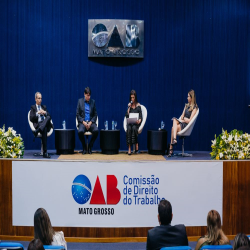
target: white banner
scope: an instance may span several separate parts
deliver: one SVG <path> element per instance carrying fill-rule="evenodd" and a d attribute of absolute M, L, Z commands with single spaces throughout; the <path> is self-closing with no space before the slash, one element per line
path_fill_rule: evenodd
<path fill-rule="evenodd" d="M 153 227 L 158 225 L 157 215 L 159 199 L 165 198 L 171 202 L 173 211 L 173 219 L 172 224 L 184 224 L 188 226 L 206 226 L 206 218 L 209 210 L 216 209 L 222 215 L 223 162 L 88 162 L 12 161 L 13 226 L 33 226 L 33 219 L 35 211 L 41 207 L 46 209 L 50 217 L 53 226 L 78 227 Z"/>

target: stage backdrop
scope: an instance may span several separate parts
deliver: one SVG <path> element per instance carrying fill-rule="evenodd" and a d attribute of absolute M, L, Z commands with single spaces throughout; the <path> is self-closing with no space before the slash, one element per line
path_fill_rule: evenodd
<path fill-rule="evenodd" d="M 223 162 L 173 162 L 169 163 L 163 162 L 156 163 L 148 162 L 135 163 L 127 162 L 39 162 L 35 164 L 30 161 L 13 161 L 12 172 L 13 212 L 13 226 L 33 226 L 34 212 L 40 207 L 45 208 L 51 219 L 53 226 L 79 227 L 152 227 L 157 226 L 158 203 L 163 198 L 171 201 L 173 209 L 173 224 L 185 224 L 185 226 L 206 226 L 206 218 L 208 210 L 215 209 L 222 215 L 223 169 Z M 209 181 L 209 185 L 204 184 L 204 175 Z"/>
<path fill-rule="evenodd" d="M 166 129 L 170 131 L 172 117 L 180 115 L 187 100 L 187 93 L 191 88 L 196 91 L 200 114 L 191 136 L 186 142 L 186 150 L 210 150 L 210 144 L 215 134 L 220 133 L 222 128 L 229 130 L 237 128 L 250 133 L 248 108 L 250 92 L 249 75 L 250 69 L 249 26 L 250 0 L 219 0 L 213 1 L 185 0 L 105 0 L 1 0 L 0 5 L 0 125 L 12 126 L 24 139 L 26 149 L 40 148 L 40 140 L 32 141 L 32 134 L 28 125 L 27 116 L 30 107 L 34 102 L 34 93 L 39 90 L 43 95 L 43 100 L 52 116 L 55 128 L 61 128 L 64 119 L 68 128 L 75 128 L 75 120 L 77 100 L 83 96 L 84 87 L 89 86 L 92 90 L 92 98 L 96 100 L 100 129 L 104 128 L 104 121 L 116 120 L 121 131 L 121 149 L 126 149 L 125 134 L 122 127 L 122 123 L 129 99 L 130 89 L 136 89 L 140 103 L 146 106 L 148 113 L 146 124 L 139 140 L 141 149 L 146 149 L 147 129 L 158 129 L 162 119 L 166 124 Z M 144 20 L 145 28 L 145 44 L 144 59 L 88 58 L 88 19 L 129 19 Z M 54 134 L 48 139 L 48 149 L 55 149 Z M 99 149 L 99 136 L 93 149 Z M 76 138 L 76 148 L 81 148 L 78 138 Z"/>

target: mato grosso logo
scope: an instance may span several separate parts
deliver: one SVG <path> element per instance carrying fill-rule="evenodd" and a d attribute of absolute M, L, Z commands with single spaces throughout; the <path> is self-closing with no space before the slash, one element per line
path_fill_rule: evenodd
<path fill-rule="evenodd" d="M 106 178 L 106 200 L 105 200 L 102 187 L 98 175 L 97 175 L 94 187 L 92 192 L 92 186 L 90 181 L 87 176 L 83 175 L 79 175 L 73 180 L 72 187 L 72 195 L 74 199 L 78 204 L 83 205 L 89 201 L 89 205 L 114 205 L 118 204 L 121 198 L 121 194 L 117 186 L 118 183 L 115 175 L 107 175 Z M 99 208 L 85 207 L 83 208 L 79 208 L 79 214 L 93 214 L 114 215 L 114 208 Z"/>
<path fill-rule="evenodd" d="M 88 57 L 121 57 L 140 58 L 144 58 L 144 21 L 138 20 L 129 20 L 95 19 L 89 19 L 88 22 Z"/>

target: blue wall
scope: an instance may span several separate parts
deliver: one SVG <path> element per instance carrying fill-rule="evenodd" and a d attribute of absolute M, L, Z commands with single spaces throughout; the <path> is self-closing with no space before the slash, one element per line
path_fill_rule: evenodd
<path fill-rule="evenodd" d="M 27 122 L 27 113 L 34 102 L 34 93 L 39 90 L 43 95 L 43 102 L 51 113 L 55 128 L 61 128 L 62 120 L 66 120 L 67 128 L 75 128 L 75 119 L 77 100 L 83 96 L 84 87 L 89 85 L 92 90 L 92 97 L 96 102 L 101 129 L 105 120 L 117 120 L 121 133 L 121 149 L 126 149 L 125 134 L 122 128 L 122 123 L 129 97 L 130 89 L 136 89 L 140 102 L 148 108 L 148 117 L 144 130 L 139 139 L 141 149 L 146 149 L 147 129 L 157 129 L 160 125 L 161 120 L 165 121 L 167 130 L 171 129 L 171 117 L 180 115 L 186 101 L 187 93 L 191 88 L 196 91 L 200 114 L 191 137 L 186 142 L 186 150 L 210 150 L 210 143 L 215 134 L 220 133 L 222 128 L 229 130 L 236 128 L 250 133 L 248 108 L 250 92 L 249 84 L 250 54 L 249 38 L 250 4 L 249 0 L 142 0 L 70 0 L 0 0 L 0 125 L 12 126 L 24 139 L 26 149 L 40 148 L 40 140 L 32 142 L 32 134 Z M 132 59 L 89 59 L 87 55 L 88 27 L 88 19 L 136 19 L 145 21 L 145 56 L 144 60 Z M 54 134 L 48 139 L 48 148 L 54 149 Z M 76 134 L 76 148 L 82 148 Z M 94 148 L 99 149 L 99 136 Z"/>

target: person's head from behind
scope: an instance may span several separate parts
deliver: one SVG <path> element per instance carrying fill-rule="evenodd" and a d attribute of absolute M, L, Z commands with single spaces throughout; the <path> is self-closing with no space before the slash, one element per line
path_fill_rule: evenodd
<path fill-rule="evenodd" d="M 86 101 L 89 101 L 91 96 L 91 89 L 88 87 L 86 87 L 84 91 L 84 96 Z"/>
<path fill-rule="evenodd" d="M 220 238 L 221 228 L 221 218 L 219 213 L 215 210 L 210 210 L 207 216 L 207 228 L 209 241 L 213 244 L 215 244 L 218 240 Z"/>
<path fill-rule="evenodd" d="M 137 105 L 136 104 L 138 103 L 136 91 L 135 90 L 131 90 L 130 95 L 130 103 L 132 100 L 133 104 Z"/>
<path fill-rule="evenodd" d="M 34 233 L 35 239 L 40 239 L 43 244 L 46 245 L 50 245 L 53 240 L 54 231 L 52 227 L 50 219 L 45 209 L 41 208 L 40 208 L 35 212 L 34 219 Z"/>
<path fill-rule="evenodd" d="M 173 215 L 172 212 L 172 207 L 170 202 L 166 200 L 161 200 L 158 205 L 158 220 L 161 226 L 162 225 L 167 225 L 171 223 Z"/>
<path fill-rule="evenodd" d="M 191 89 L 188 93 L 187 99 L 190 106 L 192 106 L 192 107 L 196 106 L 196 98 L 195 91 Z"/>
<path fill-rule="evenodd" d="M 240 248 L 241 247 L 245 246 L 250 247 L 250 243 L 249 239 L 245 234 L 241 233 L 240 233 L 236 235 L 234 240 L 233 249 L 236 250 Z"/>
<path fill-rule="evenodd" d="M 28 249 L 26 250 L 44 250 L 44 247 L 42 243 L 39 239 L 33 239 L 29 244 Z"/>

